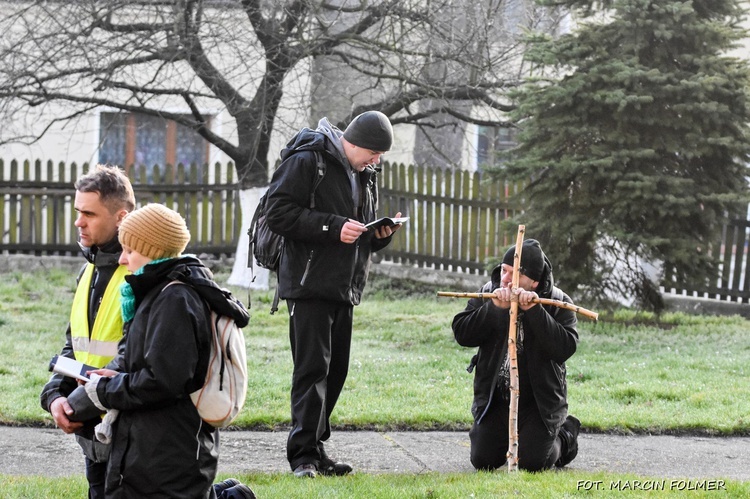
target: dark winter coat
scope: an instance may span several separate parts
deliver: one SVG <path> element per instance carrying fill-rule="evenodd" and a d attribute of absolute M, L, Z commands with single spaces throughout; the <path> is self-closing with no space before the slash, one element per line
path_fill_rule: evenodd
<path fill-rule="evenodd" d="M 282 162 L 274 174 L 268 191 L 267 206 L 267 223 L 272 230 L 286 238 L 278 275 L 279 296 L 284 299 L 319 299 L 359 304 L 367 280 L 371 252 L 383 249 L 392 238 L 377 239 L 372 231 L 364 234 L 353 244 L 346 244 L 340 241 L 341 228 L 350 218 L 365 223 L 375 220 L 377 205 L 377 185 L 375 169 L 370 167 L 356 174 L 362 193 L 361 211 L 354 206 L 350 181 L 351 169 L 342 152 L 337 147 L 340 132 L 323 118 L 317 130 L 303 129 L 281 153 Z M 311 194 L 317 177 L 316 160 L 314 151 L 320 151 L 326 164 L 325 175 L 315 191 L 315 209 L 310 209 Z"/>
<path fill-rule="evenodd" d="M 96 391 L 104 407 L 121 410 L 114 427 L 112 450 L 107 471 L 106 487 L 107 497 L 172 497 L 191 498 L 208 497 L 216 474 L 218 454 L 218 431 L 201 420 L 189 396 L 202 382 L 205 377 L 211 330 L 209 307 L 193 287 L 185 285 L 166 286 L 180 274 L 188 282 L 191 275 L 201 279 L 211 279 L 211 272 L 197 259 L 190 256 L 145 266 L 143 274 L 127 276 L 136 297 L 136 313 L 128 325 L 124 351 L 118 375 L 100 380 Z M 247 324 L 247 315 L 237 311 L 237 324 Z M 227 303 L 229 310 L 237 307 Z"/>
<path fill-rule="evenodd" d="M 576 312 L 557 307 L 537 305 L 524 312 L 519 311 L 524 331 L 523 345 L 526 369 L 519 371 L 521 386 L 531 387 L 535 403 L 550 434 L 557 432 L 567 416 L 567 390 L 565 361 L 575 353 L 578 340 Z M 465 347 L 479 347 L 477 355 L 471 360 L 476 369 L 474 383 L 474 398 L 472 408 L 475 423 L 479 424 L 490 403 L 504 403 L 505 394 L 496 394 L 500 369 L 506 355 L 509 326 L 509 311 L 495 306 L 490 299 L 473 298 L 469 300 L 466 309 L 455 316 L 452 325 L 456 342 Z M 551 272 L 546 272 L 536 292 L 542 298 L 551 298 L 571 303 L 571 299 L 554 285 Z M 491 280 L 482 288 L 482 292 L 491 292 L 500 286 L 501 266 L 493 270 Z M 522 389 L 521 397 L 529 396 Z"/>

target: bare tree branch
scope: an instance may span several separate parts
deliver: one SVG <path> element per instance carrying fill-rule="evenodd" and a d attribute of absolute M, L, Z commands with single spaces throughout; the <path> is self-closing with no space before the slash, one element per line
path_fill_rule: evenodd
<path fill-rule="evenodd" d="M 349 118 L 366 109 L 379 109 L 391 117 L 394 124 L 416 124 L 426 133 L 459 125 L 510 126 L 505 115 L 511 108 L 506 92 L 519 84 L 523 26 L 530 27 L 544 18 L 534 8 L 516 9 L 531 2 L 448 0 L 240 0 L 217 2 L 190 0 L 135 2 L 120 0 L 35 1 L 10 5 L 0 15 L 0 29 L 4 34 L 0 49 L 0 115 L 8 120 L 52 102 L 70 110 L 49 120 L 38 132 L 42 137 L 53 124 L 80 118 L 99 107 L 170 119 L 191 129 L 232 158 L 243 186 L 263 185 L 267 182 L 271 137 L 293 74 L 312 61 L 324 62 L 337 70 L 313 75 L 315 92 L 326 90 L 341 99 Z M 233 120 L 234 137 L 210 128 L 212 116 L 224 112 Z M 0 144 L 28 139 L 28 131 L 12 126 L 0 130 Z M 442 141 L 430 139 L 428 147 L 436 147 Z M 313 94 L 313 106 L 320 99 Z"/>

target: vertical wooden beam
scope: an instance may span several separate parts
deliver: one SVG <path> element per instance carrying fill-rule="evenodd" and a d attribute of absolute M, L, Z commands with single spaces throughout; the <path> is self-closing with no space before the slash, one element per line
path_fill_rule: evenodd
<path fill-rule="evenodd" d="M 518 450 L 519 446 L 518 425 L 518 405 L 520 393 L 517 351 L 518 296 L 515 292 L 519 285 L 520 273 L 520 265 L 525 229 L 525 225 L 519 225 L 514 256 L 513 274 L 512 275 L 510 316 L 508 340 L 508 352 L 510 364 L 510 401 L 508 430 L 509 434 L 509 444 L 507 455 L 508 472 L 518 471 Z"/>

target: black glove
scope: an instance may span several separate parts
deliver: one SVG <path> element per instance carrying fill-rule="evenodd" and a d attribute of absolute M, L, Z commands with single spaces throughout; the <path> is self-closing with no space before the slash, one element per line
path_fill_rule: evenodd
<path fill-rule="evenodd" d="M 68 402 L 75 413 L 69 416 L 70 421 L 87 421 L 99 417 L 106 412 L 106 408 L 102 406 L 96 394 L 96 388 L 101 377 L 93 374 L 91 380 L 84 385 L 78 386 L 68 397 Z"/>

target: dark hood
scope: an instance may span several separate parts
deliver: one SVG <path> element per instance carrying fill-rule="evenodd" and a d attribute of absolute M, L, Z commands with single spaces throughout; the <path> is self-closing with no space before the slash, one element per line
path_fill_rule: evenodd
<path fill-rule="evenodd" d="M 282 162 L 297 151 L 318 151 L 326 153 L 344 166 L 348 168 L 350 167 L 348 160 L 345 156 L 341 139 L 343 132 L 335 126 L 331 124 L 327 118 L 322 118 L 319 122 L 315 130 L 306 127 L 301 129 L 287 144 L 282 150 L 280 156 Z"/>
<path fill-rule="evenodd" d="M 240 328 L 245 327 L 249 322 L 249 313 L 246 308 L 228 289 L 222 288 L 214 281 L 212 273 L 196 257 L 186 257 L 192 259 L 184 265 L 179 265 L 173 268 L 168 274 L 169 280 L 178 280 L 193 287 L 206 302 L 211 310 L 220 315 L 231 317 Z M 200 265 L 194 265 L 195 260 Z"/>
<path fill-rule="evenodd" d="M 218 286 L 213 280 L 213 274 L 196 256 L 187 255 L 155 264 L 149 264 L 144 267 L 143 273 L 136 275 L 129 275 L 124 278 L 131 285 L 136 301 L 136 307 L 149 292 L 157 286 L 162 287 L 171 281 L 178 280 L 193 287 L 209 306 L 209 308 L 218 314 L 231 317 L 239 327 L 245 327 L 249 322 L 249 314 L 243 304 L 232 296 L 231 292 Z"/>
<path fill-rule="evenodd" d="M 307 128 L 303 128 L 292 138 L 282 150 L 280 154 L 281 161 L 283 161 L 296 152 L 301 151 L 318 151 L 332 153 L 335 148 L 331 145 L 330 149 L 326 135 L 314 130 Z"/>

